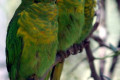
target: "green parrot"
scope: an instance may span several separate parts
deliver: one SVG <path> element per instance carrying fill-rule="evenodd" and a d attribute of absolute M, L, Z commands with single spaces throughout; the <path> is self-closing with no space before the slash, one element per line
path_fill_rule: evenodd
<path fill-rule="evenodd" d="M 85 22 L 84 15 L 84 6 L 85 0 L 57 0 L 57 4 L 59 12 L 58 17 L 58 51 L 65 51 L 73 45 L 79 38 L 81 34 L 83 26 L 84 26 L 84 20 Z M 51 76 L 51 80 L 60 80 L 60 78 L 62 70 L 64 63 L 64 61 L 56 65 L 53 69 Z"/>
<path fill-rule="evenodd" d="M 58 22 L 59 29 L 58 30 L 58 34 L 59 48 L 58 46 L 60 52 L 61 51 L 65 51 L 71 46 L 75 43 L 75 44 L 79 44 L 83 41 L 85 40 L 85 39 L 89 34 L 92 28 L 92 24 L 95 11 L 94 10 L 95 4 L 96 6 L 95 0 L 58 0 L 57 4 L 59 9 Z M 62 72 L 64 61 L 56 65 L 53 69 L 51 77 L 51 80 L 60 80 L 60 77 Z"/>
<path fill-rule="evenodd" d="M 22 0 L 22 2 L 21 4 L 16 11 L 12 19 L 9 24 L 6 41 L 6 59 L 7 67 L 9 74 L 10 80 L 26 80 L 30 79 L 33 80 L 37 80 L 43 76 L 49 68 L 54 62 L 55 60 L 56 54 L 58 47 L 58 16 L 58 9 L 56 5 L 54 0 Z"/>

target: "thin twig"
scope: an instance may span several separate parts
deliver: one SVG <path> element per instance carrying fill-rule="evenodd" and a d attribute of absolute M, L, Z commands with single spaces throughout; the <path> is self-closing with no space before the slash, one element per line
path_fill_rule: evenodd
<path fill-rule="evenodd" d="M 112 54 L 114 55 L 105 56 L 101 58 L 102 57 L 95 57 L 95 60 L 103 60 L 108 58 L 112 58 L 113 57 L 118 55 L 116 55 Z"/>
<path fill-rule="evenodd" d="M 91 36 L 92 39 L 96 41 L 99 45 L 101 47 L 105 47 L 113 51 L 114 52 L 120 51 L 119 50 L 119 49 L 114 47 L 113 45 L 109 45 L 105 44 L 103 40 L 99 37 L 94 35 L 95 36 Z"/>
<path fill-rule="evenodd" d="M 113 73 L 115 69 L 115 68 L 118 61 L 118 57 L 120 56 L 114 56 L 112 62 L 109 72 L 111 79 L 113 74 Z M 120 41 L 119 39 L 118 48 L 120 48 Z"/>
<path fill-rule="evenodd" d="M 88 41 L 88 43 L 85 47 L 86 52 L 89 63 L 89 64 L 91 71 L 91 77 L 92 77 L 96 80 L 101 80 L 97 74 L 96 70 L 95 69 L 94 62 L 93 62 L 95 58 L 93 57 L 92 52 L 90 47 L 90 43 Z"/>

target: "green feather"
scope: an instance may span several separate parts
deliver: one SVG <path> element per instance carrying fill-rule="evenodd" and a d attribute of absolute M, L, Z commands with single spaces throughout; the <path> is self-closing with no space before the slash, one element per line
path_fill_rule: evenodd
<path fill-rule="evenodd" d="M 59 49 L 57 50 L 61 50 L 65 51 L 66 50 L 77 41 L 77 43 L 81 43 L 89 34 L 92 28 L 93 17 L 94 15 L 95 0 L 59 0 L 58 2 L 59 14 L 59 18 L 58 16 L 59 21 L 58 22 L 59 26 L 58 35 L 59 45 Z M 52 80 L 60 80 L 60 77 L 62 69 L 59 62 L 59 64 L 57 64 L 57 67 L 56 65 L 53 71 Z M 77 13 L 77 7 L 79 11 Z"/>
<path fill-rule="evenodd" d="M 17 10 L 17 11 L 14 16 L 9 25 L 6 42 L 7 62 L 7 66 L 9 73 L 10 79 L 13 80 L 25 80 L 30 76 L 34 74 L 39 78 L 42 77 L 49 68 L 54 62 L 57 50 L 58 41 L 57 38 L 58 30 L 57 15 L 58 13 L 56 5 L 51 3 L 42 3 L 41 1 L 41 3 L 29 5 L 28 7 L 24 8 L 19 7 Z M 20 8 L 21 12 L 19 10 Z"/>
<path fill-rule="evenodd" d="M 59 42 L 58 47 L 58 51 L 65 51 L 77 41 L 81 34 L 82 29 L 84 24 L 84 0 L 58 0 L 57 4 L 58 6 L 59 11 L 58 20 L 58 40 Z M 57 64 L 53 70 L 51 77 L 51 80 L 60 80 L 61 73 L 63 68 L 63 63 L 64 63 L 63 61 L 61 65 L 61 63 Z"/>
<path fill-rule="evenodd" d="M 84 0 L 61 0 L 58 2 L 59 14 L 58 19 L 58 23 L 59 27 L 58 32 L 59 48 L 58 50 L 64 50 L 64 51 L 66 50 L 76 42 L 77 39 L 78 41 L 79 36 L 80 38 L 82 27 L 83 29 L 84 21 Z"/>
<path fill-rule="evenodd" d="M 95 0 L 85 0 L 85 8 L 84 12 L 85 16 L 85 23 L 81 33 L 81 35 L 78 40 L 77 43 L 81 43 L 84 39 L 85 41 L 85 39 L 89 34 L 91 30 L 93 25 L 92 26 L 94 14 L 95 13 L 94 8 L 96 4 Z"/>

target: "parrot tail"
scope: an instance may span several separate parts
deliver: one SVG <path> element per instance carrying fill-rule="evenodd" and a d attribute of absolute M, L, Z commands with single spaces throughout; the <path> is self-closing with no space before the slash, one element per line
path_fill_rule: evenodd
<path fill-rule="evenodd" d="M 51 74 L 50 80 L 60 80 L 61 75 L 64 63 L 64 62 L 65 61 L 61 62 L 54 66 Z"/>

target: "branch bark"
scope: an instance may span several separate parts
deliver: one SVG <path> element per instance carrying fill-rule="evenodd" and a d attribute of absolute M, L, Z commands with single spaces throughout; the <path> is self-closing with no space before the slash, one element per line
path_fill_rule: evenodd
<path fill-rule="evenodd" d="M 93 63 L 94 60 L 94 56 L 93 58 L 92 52 L 90 47 L 90 43 L 88 42 L 86 43 L 88 43 L 85 47 L 86 53 L 89 63 L 89 64 L 91 71 L 91 77 L 92 77 L 96 80 L 101 80 L 97 74 L 96 69 L 95 71 L 94 61 Z"/>

